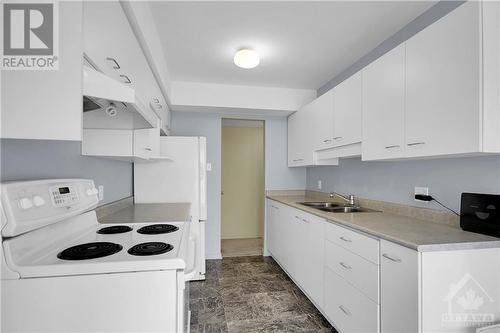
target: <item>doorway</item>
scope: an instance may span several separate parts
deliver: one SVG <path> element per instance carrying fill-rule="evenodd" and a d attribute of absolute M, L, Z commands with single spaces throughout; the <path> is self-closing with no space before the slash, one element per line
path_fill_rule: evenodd
<path fill-rule="evenodd" d="M 222 119 L 222 146 L 221 215 L 221 248 L 223 257 L 262 255 L 264 226 L 264 121 L 256 120 Z"/>

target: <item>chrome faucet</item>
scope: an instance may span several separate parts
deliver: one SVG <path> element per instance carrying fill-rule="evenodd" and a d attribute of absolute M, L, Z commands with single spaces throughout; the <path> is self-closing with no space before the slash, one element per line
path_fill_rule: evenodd
<path fill-rule="evenodd" d="M 329 197 L 332 199 L 335 197 L 333 196 L 337 196 L 349 203 L 350 206 L 355 206 L 355 199 L 354 195 L 350 194 L 352 195 L 345 196 L 336 192 L 330 192 Z"/>

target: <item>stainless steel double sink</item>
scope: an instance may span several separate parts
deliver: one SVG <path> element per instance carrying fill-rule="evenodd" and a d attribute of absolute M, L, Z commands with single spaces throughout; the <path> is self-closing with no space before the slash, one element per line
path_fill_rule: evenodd
<path fill-rule="evenodd" d="M 325 212 L 338 213 L 352 213 L 373 212 L 380 212 L 375 210 L 364 208 L 357 206 L 342 205 L 337 203 L 327 202 L 299 202 L 299 204 L 312 208 L 314 208 Z"/>

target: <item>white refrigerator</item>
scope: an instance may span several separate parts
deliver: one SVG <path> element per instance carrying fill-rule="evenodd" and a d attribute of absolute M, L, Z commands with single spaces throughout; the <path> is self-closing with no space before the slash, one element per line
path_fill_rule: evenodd
<path fill-rule="evenodd" d="M 192 137 L 166 136 L 160 138 L 160 155 L 169 157 L 169 160 L 162 160 L 149 163 L 134 163 L 134 203 L 162 203 L 191 202 L 191 208 L 192 235 L 196 248 L 196 254 L 195 263 L 197 272 L 193 280 L 204 279 L 205 271 L 205 224 L 207 217 L 206 141 L 206 137 Z"/>

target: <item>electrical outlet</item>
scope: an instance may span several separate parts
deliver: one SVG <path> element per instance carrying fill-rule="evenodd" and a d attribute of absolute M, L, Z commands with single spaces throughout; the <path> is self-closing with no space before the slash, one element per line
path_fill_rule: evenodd
<path fill-rule="evenodd" d="M 429 188 L 427 187 L 417 187 L 417 185 L 414 189 L 414 195 L 429 195 Z M 414 199 L 415 201 L 422 202 L 421 200 Z"/>
<path fill-rule="evenodd" d="M 98 188 L 98 197 L 99 201 L 102 201 L 104 198 L 104 187 L 103 185 L 99 185 Z"/>
<path fill-rule="evenodd" d="M 322 181 L 320 180 L 319 179 L 317 183 L 317 187 L 320 191 L 322 188 Z"/>

